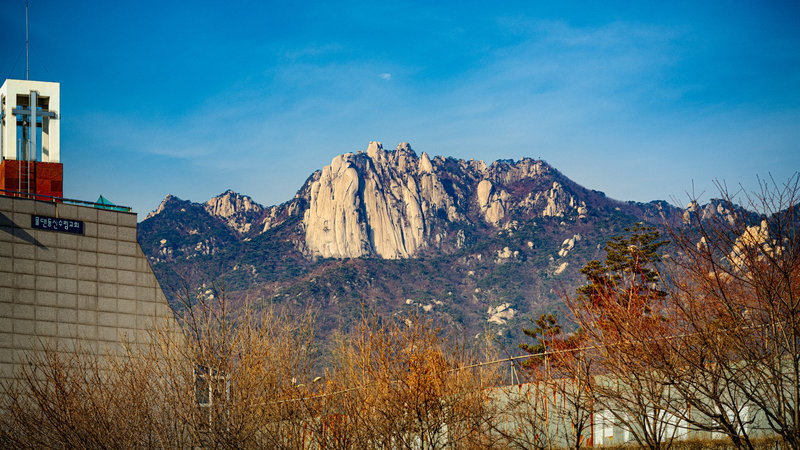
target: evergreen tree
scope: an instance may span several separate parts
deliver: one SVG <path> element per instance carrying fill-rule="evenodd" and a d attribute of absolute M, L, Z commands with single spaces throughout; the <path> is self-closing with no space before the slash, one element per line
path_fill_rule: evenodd
<path fill-rule="evenodd" d="M 607 255 L 604 261 L 592 260 L 581 270 L 587 280 L 587 285 L 578 289 L 579 300 L 589 305 L 598 312 L 596 326 L 603 326 L 605 314 L 615 314 L 621 308 L 637 314 L 650 313 L 654 302 L 666 297 L 666 292 L 660 288 L 660 277 L 656 266 L 661 260 L 660 248 L 669 242 L 662 239 L 659 232 L 654 228 L 638 223 L 631 227 L 625 228 L 626 235 L 612 237 L 605 246 Z M 521 365 L 532 369 L 539 367 L 544 361 L 544 355 L 549 351 L 563 351 L 578 348 L 585 339 L 584 330 L 580 327 L 573 333 L 564 333 L 555 314 L 542 314 L 537 320 L 530 320 L 535 327 L 522 329 L 523 333 L 532 339 L 534 343 L 519 343 L 519 348 L 534 356 Z"/>
<path fill-rule="evenodd" d="M 542 314 L 539 318 L 531 322 L 536 326 L 533 328 L 527 328 L 523 329 L 523 333 L 534 340 L 534 344 L 522 343 L 518 344 L 519 348 L 534 356 L 528 359 L 520 365 L 531 369 L 535 368 L 543 363 L 547 352 L 572 350 L 578 347 L 583 337 L 582 329 L 578 328 L 575 332 L 569 333 L 563 333 L 561 325 L 558 322 L 558 318 L 552 314 Z M 562 358 L 555 358 L 550 365 L 560 366 Z"/>
<path fill-rule="evenodd" d="M 602 303 L 612 299 L 625 308 L 639 305 L 649 312 L 649 306 L 652 302 L 666 297 L 666 292 L 659 288 L 660 278 L 657 266 L 662 259 L 660 249 L 669 242 L 661 239 L 661 234 L 655 229 L 640 222 L 631 227 L 625 228 L 627 235 L 612 237 L 605 246 L 607 254 L 604 261 L 592 260 L 581 270 L 587 280 L 588 284 L 578 289 L 578 295 L 595 306 L 603 306 Z"/>
<path fill-rule="evenodd" d="M 561 328 L 556 317 L 552 314 L 543 314 L 535 321 L 531 321 L 536 327 L 531 329 L 529 328 L 522 329 L 523 333 L 534 340 L 535 344 L 520 343 L 518 347 L 532 355 L 543 355 L 547 350 L 548 341 L 561 334 Z M 525 361 L 522 366 L 532 367 L 539 364 L 543 360 L 543 356 L 535 356 Z"/>

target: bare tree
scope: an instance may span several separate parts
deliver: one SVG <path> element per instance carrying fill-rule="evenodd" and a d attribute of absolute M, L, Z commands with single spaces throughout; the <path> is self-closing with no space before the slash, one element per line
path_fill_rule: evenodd
<path fill-rule="evenodd" d="M 487 366 L 473 367 L 476 355 L 451 339 L 442 338 L 440 330 L 432 326 L 430 321 L 419 316 L 412 316 L 404 320 L 368 318 L 363 320 L 352 333 L 340 338 L 333 356 L 334 366 L 328 377 L 339 381 L 333 385 L 329 408 L 337 413 L 329 415 L 326 444 L 345 447 L 366 448 L 384 447 L 418 449 L 457 448 L 492 448 L 500 438 L 490 433 L 492 423 L 500 418 L 488 396 L 486 389 L 497 385 L 499 377 L 494 368 Z M 335 427 L 344 427 L 344 432 Z"/>
<path fill-rule="evenodd" d="M 582 271 L 590 282 L 579 290 L 578 297 L 565 297 L 574 318 L 585 334 L 584 358 L 594 363 L 595 375 L 591 384 L 596 418 L 608 418 L 627 431 L 628 437 L 642 446 L 656 449 L 668 447 L 679 432 L 680 424 L 673 411 L 681 408 L 681 400 L 675 391 L 669 388 L 667 379 L 651 365 L 650 355 L 654 337 L 669 335 L 671 331 L 662 314 L 669 300 L 661 285 L 657 266 L 661 261 L 660 248 L 666 244 L 655 229 L 639 224 L 626 230 L 629 234 L 612 238 L 606 246 L 607 254 L 605 261 L 591 261 Z M 604 439 L 599 433 L 595 433 L 595 440 Z M 668 360 L 671 355 L 660 355 Z"/>
<path fill-rule="evenodd" d="M 83 350 L 71 351 L 55 348 L 31 354 L 30 364 L 24 366 L 16 380 L 3 386 L 0 420 L 0 439 L 8 446 L 24 448 L 37 447 L 107 448 L 161 447 L 165 448 L 210 447 L 307 448 L 310 440 L 303 430 L 314 413 L 306 399 L 316 396 L 309 370 L 313 355 L 312 315 L 306 313 L 297 317 L 250 305 L 232 309 L 223 288 L 197 290 L 186 300 L 187 306 L 181 327 L 165 326 L 154 328 L 146 342 L 130 343 L 120 352 L 108 354 Z"/>
<path fill-rule="evenodd" d="M 692 370 L 693 377 L 673 375 L 675 386 L 683 390 L 685 397 L 696 399 L 692 405 L 708 418 L 707 423 L 729 436 L 737 446 L 752 448 L 749 432 L 775 432 L 792 448 L 800 448 L 800 289 L 800 214 L 800 174 L 796 174 L 783 184 L 762 180 L 758 192 L 730 192 L 726 186 L 718 185 L 721 197 L 716 214 L 705 214 L 694 199 L 684 218 L 684 226 L 671 228 L 671 234 L 677 248 L 674 271 L 670 277 L 674 300 L 672 321 L 675 325 L 675 338 L 665 342 L 681 356 L 679 363 Z"/>
<path fill-rule="evenodd" d="M 187 442 L 181 440 L 184 430 L 180 425 L 170 423 L 160 412 L 161 406 L 152 382 L 152 365 L 133 364 L 126 358 L 102 359 L 95 354 L 79 348 L 72 352 L 45 345 L 44 350 L 30 354 L 28 363 L 18 372 L 18 378 L 3 386 L 2 416 L 0 416 L 0 440 L 6 448 L 48 448 L 56 445 L 71 448 L 93 448 L 178 447 Z"/>
<path fill-rule="evenodd" d="M 572 333 L 565 333 L 553 314 L 543 314 L 534 323 L 536 327 L 522 331 L 534 340 L 534 344 L 522 343 L 518 346 L 533 356 L 522 364 L 527 381 L 533 385 L 532 389 L 536 393 L 529 418 L 528 425 L 536 439 L 534 443 L 550 448 L 558 447 L 564 444 L 571 448 L 579 449 L 587 444 L 591 435 L 592 411 L 594 401 L 592 393 L 593 374 L 591 370 L 592 363 L 580 349 L 585 343 L 585 335 L 580 328 Z"/>

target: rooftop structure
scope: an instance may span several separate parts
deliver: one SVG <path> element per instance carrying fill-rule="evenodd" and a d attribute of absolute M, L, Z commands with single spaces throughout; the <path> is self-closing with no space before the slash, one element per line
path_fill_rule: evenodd
<path fill-rule="evenodd" d="M 18 193 L 59 197 L 63 197 L 63 168 L 60 160 L 60 83 L 10 79 L 5 81 L 0 89 L 0 155 L 3 159 L 0 163 L 0 189 Z"/>

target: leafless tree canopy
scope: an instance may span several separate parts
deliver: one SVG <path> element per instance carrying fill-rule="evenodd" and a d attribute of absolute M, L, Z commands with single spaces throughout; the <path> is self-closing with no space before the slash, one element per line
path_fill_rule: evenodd
<path fill-rule="evenodd" d="M 499 383 L 494 367 L 473 367 L 484 355 L 469 350 L 419 316 L 383 321 L 373 317 L 364 318 L 353 332 L 342 335 L 328 355 L 321 356 L 313 338 L 313 314 L 294 315 L 268 308 L 231 308 L 223 289 L 203 289 L 188 295 L 180 330 L 153 329 L 149 346 L 129 346 L 125 354 L 106 356 L 85 351 L 67 352 L 52 347 L 24 367 L 18 380 L 4 386 L 0 439 L 8 447 L 186 448 L 198 446 L 212 448 L 368 448 L 385 446 L 395 448 L 493 448 L 503 439 L 491 433 L 499 416 L 486 391 Z"/>

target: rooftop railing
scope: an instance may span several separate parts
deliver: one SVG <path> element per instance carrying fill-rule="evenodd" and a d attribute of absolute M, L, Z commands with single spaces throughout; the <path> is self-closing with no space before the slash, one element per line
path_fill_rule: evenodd
<path fill-rule="evenodd" d="M 92 207 L 97 209 L 101 209 L 124 212 L 132 212 L 132 208 L 125 206 L 105 204 L 61 197 L 56 197 L 39 194 L 24 192 L 10 190 L 0 189 L 0 195 L 9 197 L 33 199 L 33 200 L 49 202 Z"/>

